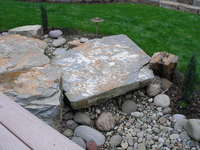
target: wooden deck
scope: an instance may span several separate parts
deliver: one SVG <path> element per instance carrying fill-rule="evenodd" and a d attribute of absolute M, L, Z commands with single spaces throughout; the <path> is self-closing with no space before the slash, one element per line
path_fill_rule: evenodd
<path fill-rule="evenodd" d="M 0 150 L 85 150 L 67 138 L 51 127 L 42 121 L 32 114 L 15 102 L 0 92 Z"/>

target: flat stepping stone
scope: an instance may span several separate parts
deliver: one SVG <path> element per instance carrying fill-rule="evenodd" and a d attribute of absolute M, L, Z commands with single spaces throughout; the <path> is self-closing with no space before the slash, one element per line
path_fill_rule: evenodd
<path fill-rule="evenodd" d="M 153 73 L 151 69 L 149 69 L 148 62 L 150 61 L 150 57 L 140 48 L 132 41 L 125 35 L 117 35 L 113 36 L 110 36 L 99 39 L 91 40 L 71 50 L 68 50 L 66 54 L 61 56 L 57 56 L 52 60 L 51 64 L 56 67 L 59 68 L 62 74 L 62 83 L 65 94 L 71 103 L 72 107 L 75 109 L 86 107 L 112 98 L 126 93 L 129 91 L 141 88 L 147 85 L 150 79 L 154 77 Z"/>

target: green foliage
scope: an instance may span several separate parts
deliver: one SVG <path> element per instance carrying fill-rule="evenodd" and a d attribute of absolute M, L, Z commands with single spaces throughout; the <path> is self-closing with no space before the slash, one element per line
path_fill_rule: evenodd
<path fill-rule="evenodd" d="M 182 98 L 183 102 L 187 103 L 188 104 L 189 104 L 191 96 L 192 96 L 195 90 L 196 86 L 197 78 L 198 78 L 198 74 L 196 72 L 196 68 L 197 64 L 196 55 L 197 54 L 193 53 L 189 62 L 188 63 L 186 71 L 184 77 L 182 85 Z"/>
<path fill-rule="evenodd" d="M 186 108 L 187 107 L 187 103 L 182 101 L 179 101 L 178 104 L 180 107 L 181 108 Z"/>
<path fill-rule="evenodd" d="M 46 33 L 48 32 L 48 19 L 47 15 L 46 10 L 43 5 L 43 4 L 40 5 L 41 15 L 42 26 L 45 34 Z"/>

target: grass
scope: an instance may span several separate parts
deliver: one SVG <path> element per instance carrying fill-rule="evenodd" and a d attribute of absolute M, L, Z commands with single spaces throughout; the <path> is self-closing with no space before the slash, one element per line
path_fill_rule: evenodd
<path fill-rule="evenodd" d="M 200 52 L 200 16 L 194 14 L 146 5 L 136 4 L 103 4 L 99 5 L 79 4 L 49 4 L 45 3 L 44 6 L 46 8 L 49 20 L 49 27 L 65 28 L 67 27 L 90 33 L 95 33 L 95 24 L 89 21 L 91 18 L 98 17 L 102 18 L 106 21 L 100 24 L 99 29 L 99 33 L 103 35 L 108 35 L 125 34 L 144 50 L 148 55 L 152 56 L 153 53 L 162 51 L 166 51 L 179 56 L 178 70 L 184 72 L 192 53 L 195 52 L 197 56 L 197 71 L 200 72 L 200 58 L 199 60 Z M 27 25 L 41 24 L 40 15 L 40 3 L 27 3 L 8 0 L 0 0 L 0 30 L 8 30 L 8 29 L 20 26 Z M 197 82 L 200 83 L 200 78 Z"/>

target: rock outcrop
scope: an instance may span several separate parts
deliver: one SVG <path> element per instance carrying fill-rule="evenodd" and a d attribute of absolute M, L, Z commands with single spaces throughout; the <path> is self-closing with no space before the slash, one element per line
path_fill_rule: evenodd
<path fill-rule="evenodd" d="M 53 67 L 49 64 L 49 60 L 44 54 L 44 50 L 46 47 L 46 43 L 40 40 L 35 39 L 18 35 L 9 35 L 0 37 L 0 91 L 2 92 L 37 116 L 39 118 L 56 129 L 59 130 L 61 126 L 60 122 L 61 118 L 62 104 L 62 89 L 60 85 L 60 75 L 57 69 Z"/>
<path fill-rule="evenodd" d="M 57 56 L 52 60 L 51 64 L 60 70 L 62 74 L 62 83 L 64 91 L 71 104 L 74 109 L 77 109 L 95 104 L 123 94 L 131 90 L 135 90 L 145 86 L 148 84 L 150 79 L 154 77 L 153 73 L 151 69 L 149 69 L 148 62 L 150 61 L 150 57 L 132 41 L 128 37 L 124 35 L 118 35 L 114 36 L 111 36 L 100 39 L 91 40 L 71 50 L 67 51 L 66 55 Z"/>

